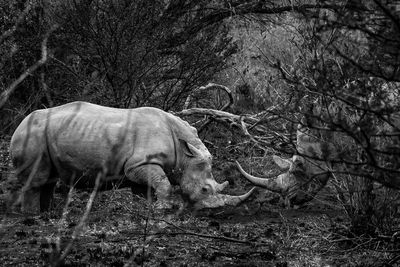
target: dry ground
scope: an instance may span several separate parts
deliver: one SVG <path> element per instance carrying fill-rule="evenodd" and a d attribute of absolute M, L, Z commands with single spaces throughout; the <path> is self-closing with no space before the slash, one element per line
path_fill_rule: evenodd
<path fill-rule="evenodd" d="M 398 255 L 399 248 L 396 237 L 387 239 L 374 237 L 354 237 L 349 230 L 347 220 L 340 208 L 332 202 L 332 194 L 327 191 L 319 195 L 319 199 L 299 209 L 286 209 L 278 203 L 272 205 L 263 201 L 269 197 L 261 190 L 246 203 L 238 207 L 196 212 L 186 211 L 171 211 L 167 213 L 155 213 L 146 200 L 132 195 L 128 188 L 98 193 L 86 222 L 79 225 L 91 193 L 79 191 L 73 193 L 68 209 L 64 209 L 65 204 L 60 194 L 56 195 L 57 207 L 50 213 L 27 217 L 17 214 L 6 214 L 2 202 L 0 232 L 0 261 L 2 266 L 36 266 L 49 265 L 70 266 L 390 266 L 400 263 Z M 231 183 L 227 193 L 240 194 L 251 187 L 233 171 L 232 165 L 221 163 L 217 157 L 214 168 L 217 177 L 227 176 Z M 2 144 L 2 149 L 3 175 L 8 169 L 6 145 Z"/>

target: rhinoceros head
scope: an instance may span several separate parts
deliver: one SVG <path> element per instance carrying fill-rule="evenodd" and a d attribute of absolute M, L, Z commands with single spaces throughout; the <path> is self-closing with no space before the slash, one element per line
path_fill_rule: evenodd
<path fill-rule="evenodd" d="M 290 204 L 299 205 L 312 200 L 317 193 L 325 186 L 331 174 L 328 166 L 325 160 L 333 155 L 325 155 L 333 150 L 327 143 L 319 140 L 308 132 L 307 129 L 299 127 L 297 131 L 297 145 L 296 147 L 298 154 L 289 159 L 285 159 L 278 156 L 273 156 L 273 161 L 285 172 L 279 175 L 267 178 L 262 178 L 253 176 L 244 171 L 238 162 L 236 162 L 239 170 L 249 181 L 256 185 L 281 194 Z"/>
<path fill-rule="evenodd" d="M 228 205 L 235 206 L 248 198 L 254 190 L 254 188 L 245 194 L 240 196 L 233 196 L 219 193 L 229 184 L 227 180 L 220 184 L 214 178 L 212 174 L 212 159 L 211 155 L 205 146 L 202 144 L 197 148 L 193 145 L 182 140 L 180 140 L 184 156 L 183 157 L 182 178 L 180 184 L 182 192 L 189 202 L 193 203 L 195 208 L 199 209 L 204 208 L 214 208 Z"/>

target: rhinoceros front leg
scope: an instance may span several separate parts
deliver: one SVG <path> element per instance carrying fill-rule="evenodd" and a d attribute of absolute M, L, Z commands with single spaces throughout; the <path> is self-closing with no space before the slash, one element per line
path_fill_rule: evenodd
<path fill-rule="evenodd" d="M 39 212 L 40 208 L 40 188 L 32 188 L 28 185 L 25 184 L 16 178 L 13 177 L 6 185 L 6 189 L 8 192 L 7 206 L 9 212 L 20 211 L 27 214 L 34 214 Z"/>
<path fill-rule="evenodd" d="M 167 209 L 172 208 L 172 202 L 171 197 L 172 187 L 166 175 L 161 166 L 154 164 L 147 164 L 132 169 L 126 168 L 125 174 L 130 181 L 141 184 L 149 186 L 154 188 L 155 192 L 157 198 L 156 207 L 162 209 Z"/>
<path fill-rule="evenodd" d="M 23 189 L 17 193 L 16 197 L 14 196 L 12 201 L 16 204 L 19 200 L 21 203 L 21 212 L 28 214 L 35 214 L 41 212 L 49 211 L 52 206 L 53 202 L 53 196 L 54 190 L 56 183 L 48 183 L 40 187 L 38 187 Z"/>
<path fill-rule="evenodd" d="M 40 188 L 40 211 L 43 212 L 48 211 L 52 208 L 54 199 L 53 195 L 55 190 L 56 182 L 48 182 Z"/>
<path fill-rule="evenodd" d="M 40 189 L 38 188 L 30 188 L 25 191 L 21 192 L 18 193 L 18 196 L 13 198 L 14 204 L 15 204 L 19 202 L 21 203 L 21 212 L 25 214 L 36 214 L 40 212 Z"/>

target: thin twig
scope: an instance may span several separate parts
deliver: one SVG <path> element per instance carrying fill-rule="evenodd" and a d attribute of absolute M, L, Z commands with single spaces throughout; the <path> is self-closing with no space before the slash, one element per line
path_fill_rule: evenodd
<path fill-rule="evenodd" d="M 229 242 L 238 243 L 255 246 L 259 245 L 263 245 L 263 243 L 252 242 L 250 241 L 242 240 L 231 238 L 226 237 L 222 236 L 218 236 L 203 234 L 196 233 L 191 231 L 187 231 L 185 230 L 181 232 L 159 232 L 152 234 L 155 235 L 168 235 L 172 236 L 177 235 L 184 235 L 202 237 L 200 238 L 216 239 L 225 241 Z"/>
<path fill-rule="evenodd" d="M 13 204 L 12 202 L 11 205 L 12 208 L 20 203 L 22 203 L 21 206 L 21 211 L 24 212 L 25 212 L 24 207 L 25 200 L 23 199 L 26 197 L 25 193 L 30 189 L 32 182 L 32 181 L 36 174 L 38 170 L 40 162 L 42 158 L 42 155 L 40 155 L 36 160 L 30 173 L 27 180 L 19 193 L 18 197 Z M 33 200 L 36 201 L 36 200 L 37 199 Z"/>
<path fill-rule="evenodd" d="M 80 233 L 87 219 L 93 204 L 96 195 L 100 185 L 100 182 L 103 176 L 104 176 L 103 172 L 99 172 L 96 178 L 95 186 L 93 190 L 87 203 L 86 208 L 78 224 L 75 228 L 71 236 L 71 239 L 67 246 L 60 257 L 57 261 L 55 265 L 56 266 L 63 262 L 66 257 L 69 253 L 72 247 L 74 241 Z"/>
<path fill-rule="evenodd" d="M 41 53 L 42 55 L 40 59 L 34 64 L 27 69 L 7 88 L 1 93 L 0 98 L 0 109 L 3 107 L 8 100 L 11 95 L 15 90 L 20 83 L 21 83 L 47 61 L 48 56 L 47 45 L 48 39 L 51 33 L 57 29 L 59 27 L 55 24 L 46 34 L 42 42 L 41 49 Z"/>
<path fill-rule="evenodd" d="M 179 234 L 184 235 L 190 235 L 205 238 L 216 239 L 237 243 L 246 244 L 255 246 L 256 245 L 263 245 L 263 243 L 260 243 L 243 240 L 235 239 L 222 236 L 218 236 L 203 234 L 197 233 L 190 231 L 184 229 L 176 225 L 169 221 L 167 221 L 163 219 L 157 219 L 160 221 L 164 222 L 169 225 L 183 232 L 177 232 L 173 233 L 161 232 L 155 233 L 152 235 L 164 235 L 162 234 L 169 235 Z"/>

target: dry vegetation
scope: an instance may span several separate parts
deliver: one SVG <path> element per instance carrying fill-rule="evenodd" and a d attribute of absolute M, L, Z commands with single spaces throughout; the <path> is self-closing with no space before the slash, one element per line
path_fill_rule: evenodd
<path fill-rule="evenodd" d="M 389 235 L 379 234 L 372 236 L 353 233 L 349 219 L 329 186 L 313 201 L 300 209 L 284 208 L 277 198 L 261 190 L 249 201 L 239 207 L 197 212 L 175 210 L 167 213 L 157 213 L 145 199 L 132 195 L 130 190 L 124 189 L 102 192 L 95 198 L 89 216 L 80 224 L 90 198 L 90 192 L 72 191 L 68 208 L 60 194 L 56 194 L 56 207 L 54 211 L 36 216 L 23 216 L 18 214 L 6 215 L 3 208 L 0 230 L 1 242 L 0 259 L 4 266 L 24 265 L 29 266 L 39 265 L 80 266 L 94 265 L 99 266 L 293 266 L 392 266 L 399 260 L 398 254 L 400 250 L 398 234 Z M 234 194 L 250 187 L 226 160 L 237 156 L 238 152 L 223 153 L 217 148 L 210 148 L 216 155 L 214 170 L 215 177 L 227 177 L 231 184 L 227 192 Z M 255 153 L 256 149 L 248 147 L 246 158 L 238 158 L 247 164 L 255 172 L 261 172 L 272 163 Z M 2 144 L 3 165 L 7 165 L 7 143 Z M 223 143 L 214 143 L 215 147 Z M 392 220 L 400 220 L 393 216 Z M 240 150 L 244 147 L 236 146 Z"/>
<path fill-rule="evenodd" d="M 398 5 L 393 1 L 322 1 L 316 5 L 311 1 L 96 1 L 30 1 L 0 1 L 0 86 L 0 263 L 6 266 L 243 266 L 400 266 L 400 200 L 399 185 L 400 155 L 399 101 L 400 89 L 399 60 L 400 29 Z M 229 180 L 228 194 L 240 194 L 251 187 L 238 173 L 233 162 L 237 159 L 250 173 L 261 175 L 278 171 L 270 157 L 275 154 L 289 157 L 294 152 L 293 135 L 298 122 L 322 131 L 338 148 L 337 168 L 328 184 L 312 201 L 301 207 L 286 207 L 281 197 L 261 189 L 248 201 L 239 207 L 204 211 L 174 210 L 166 213 L 156 212 L 148 202 L 125 189 L 100 192 L 94 199 L 89 192 L 71 191 L 68 206 L 59 191 L 56 195 L 56 206 L 53 211 L 36 216 L 6 213 L 3 185 L 11 171 L 8 148 L 10 136 L 21 120 L 33 110 L 65 103 L 74 100 L 83 100 L 115 107 L 135 107 L 147 105 L 175 111 L 198 128 L 202 139 L 214 157 L 213 171 L 216 180 Z M 187 107 L 210 108 L 208 117 L 187 115 L 190 111 L 178 112 Z M 223 84 L 219 91 L 200 88 L 211 82 Z M 218 116 L 221 108 L 229 112 L 228 117 Z M 234 102 L 228 110 L 226 102 Z"/>

